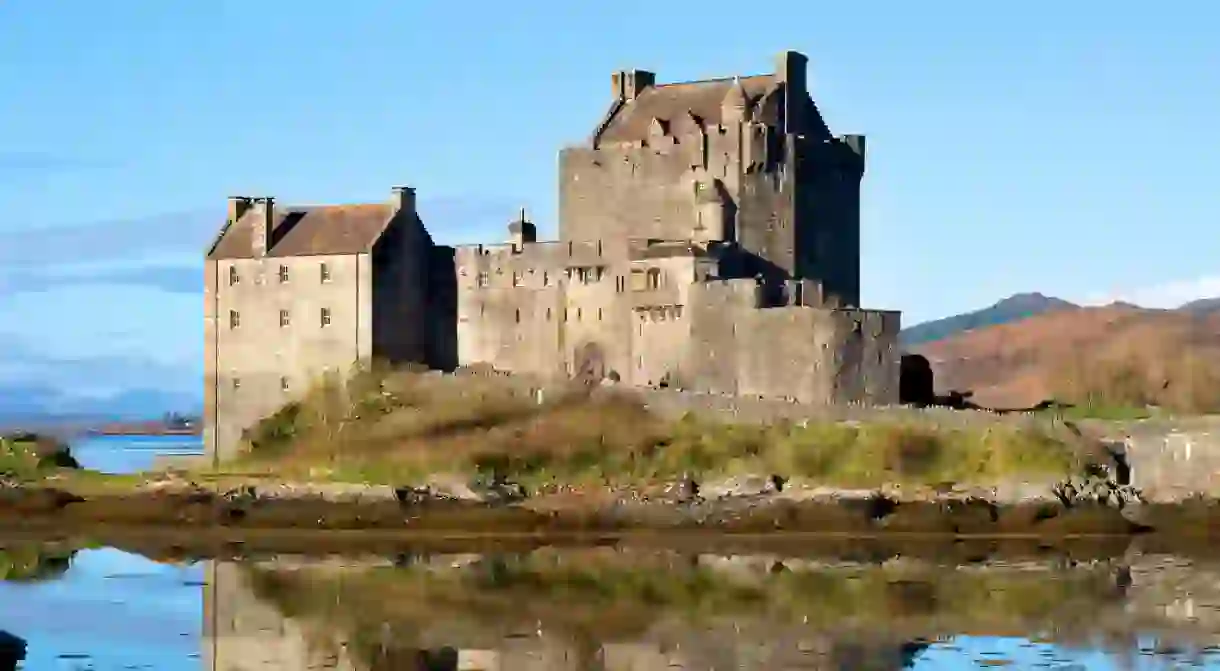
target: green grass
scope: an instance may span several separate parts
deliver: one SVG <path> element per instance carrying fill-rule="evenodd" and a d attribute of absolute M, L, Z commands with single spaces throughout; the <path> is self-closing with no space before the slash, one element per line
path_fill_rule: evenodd
<path fill-rule="evenodd" d="M 638 485 L 672 480 L 686 474 L 699 476 L 751 474 L 801 478 L 830 485 L 867 487 L 889 484 L 989 483 L 1015 477 L 1059 477 L 1077 472 L 1098 456 L 1084 443 L 1052 422 L 989 425 L 968 428 L 879 421 L 856 426 L 838 423 L 730 425 L 687 418 L 672 422 L 655 416 L 625 394 L 595 398 L 576 392 L 554 394 L 542 405 L 505 382 L 492 379 L 445 380 L 417 374 L 381 370 L 358 373 L 346 389 L 333 380 L 259 424 L 250 432 L 248 456 L 230 468 L 301 478 L 396 484 L 418 482 L 434 473 L 501 475 L 532 486 L 549 483 Z"/>
<path fill-rule="evenodd" d="M 67 445 L 59 441 L 43 436 L 31 434 L 23 434 L 18 436 L 0 436 L 0 476 L 20 480 L 35 480 L 63 469 L 74 469 L 80 467 L 71 455 Z"/>

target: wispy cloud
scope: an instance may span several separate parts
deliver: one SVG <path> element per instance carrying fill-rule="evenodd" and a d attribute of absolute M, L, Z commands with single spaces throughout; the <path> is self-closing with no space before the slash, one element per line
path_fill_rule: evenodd
<path fill-rule="evenodd" d="M 1117 301 L 1122 301 L 1149 308 L 1176 308 L 1188 302 L 1204 298 L 1220 297 L 1220 274 L 1148 286 L 1114 290 L 1102 293 L 1096 293 L 1086 297 L 1082 302 L 1086 304 L 1095 305 L 1106 304 Z"/>

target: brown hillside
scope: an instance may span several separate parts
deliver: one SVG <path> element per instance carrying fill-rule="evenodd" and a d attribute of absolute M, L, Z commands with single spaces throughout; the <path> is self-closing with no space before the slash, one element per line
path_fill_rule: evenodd
<path fill-rule="evenodd" d="M 1160 405 L 1185 411 L 1220 410 L 1220 314 L 1192 314 L 1184 311 L 1150 310 L 1118 305 L 1041 314 L 1018 322 L 981 329 L 913 348 L 914 352 L 928 356 L 936 375 L 938 392 L 973 390 L 977 404 L 993 407 L 1024 407 L 1049 398 L 1077 403 L 1097 403 L 1129 405 Z"/>

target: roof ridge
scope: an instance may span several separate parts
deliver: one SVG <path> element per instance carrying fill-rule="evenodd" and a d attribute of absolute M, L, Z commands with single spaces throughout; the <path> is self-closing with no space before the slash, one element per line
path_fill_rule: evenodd
<path fill-rule="evenodd" d="M 775 73 L 759 73 L 761 74 L 743 75 L 735 75 L 702 79 L 663 83 L 654 85 L 654 88 L 658 88 L 695 85 L 727 82 L 735 80 L 743 80 L 775 76 Z"/>

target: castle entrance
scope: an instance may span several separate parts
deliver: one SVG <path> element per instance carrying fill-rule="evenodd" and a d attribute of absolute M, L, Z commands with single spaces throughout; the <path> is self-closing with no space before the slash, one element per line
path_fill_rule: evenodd
<path fill-rule="evenodd" d="M 592 385 L 599 384 L 606 376 L 607 371 L 604 351 L 601 346 L 592 341 L 581 346 L 575 353 L 574 379 L 583 383 Z"/>

